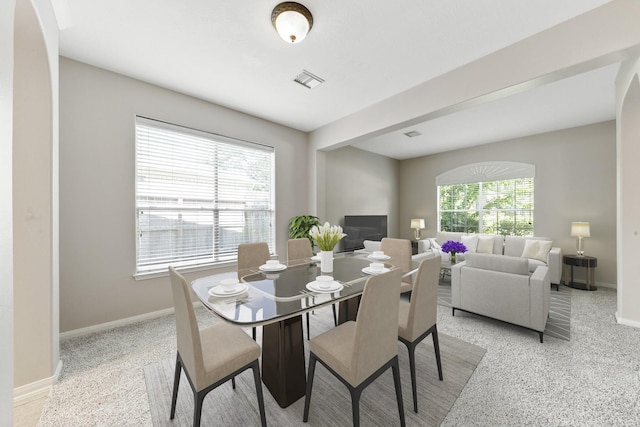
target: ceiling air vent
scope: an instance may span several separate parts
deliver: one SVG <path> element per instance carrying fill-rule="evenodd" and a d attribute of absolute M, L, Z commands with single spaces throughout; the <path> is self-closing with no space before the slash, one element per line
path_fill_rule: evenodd
<path fill-rule="evenodd" d="M 412 130 L 414 131 L 410 131 L 403 134 L 411 138 L 416 137 L 422 135 L 419 131 L 418 131 Z"/>
<path fill-rule="evenodd" d="M 312 89 L 324 82 L 324 80 L 305 70 L 303 70 L 299 75 L 295 77 L 294 81 L 310 89 Z"/>

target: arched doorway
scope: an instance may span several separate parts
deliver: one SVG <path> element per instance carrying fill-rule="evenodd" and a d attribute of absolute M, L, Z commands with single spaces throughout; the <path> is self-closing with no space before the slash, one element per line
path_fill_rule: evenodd
<path fill-rule="evenodd" d="M 640 83 L 638 75 L 635 73 L 623 99 L 619 119 L 618 167 L 619 171 L 618 230 L 618 264 L 617 311 L 616 315 L 618 322 L 635 326 L 640 326 L 640 312 L 638 308 L 640 300 L 640 267 L 637 261 L 638 249 L 640 242 L 640 200 L 637 196 L 638 188 L 637 182 L 640 177 L 637 167 L 637 162 L 640 157 Z"/>
<path fill-rule="evenodd" d="M 58 123 L 58 29 L 50 2 L 35 2 L 31 0 L 15 0 L 13 35 L 12 173 L 11 178 L 12 185 L 13 285 L 13 367 L 12 371 L 14 404 L 48 393 L 50 386 L 56 381 L 61 367 L 59 359 L 58 292 Z"/>

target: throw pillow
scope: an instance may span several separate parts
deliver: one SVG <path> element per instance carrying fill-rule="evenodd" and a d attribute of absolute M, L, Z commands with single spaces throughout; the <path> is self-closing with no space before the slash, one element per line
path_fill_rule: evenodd
<path fill-rule="evenodd" d="M 363 244 L 364 246 L 365 251 L 369 252 L 378 251 L 380 250 L 381 242 L 379 241 L 364 240 Z"/>
<path fill-rule="evenodd" d="M 494 238 L 490 236 L 478 236 L 478 241 L 477 245 L 476 252 L 481 253 L 493 254 L 494 242 Z"/>
<path fill-rule="evenodd" d="M 429 238 L 429 239 L 431 242 L 431 247 L 435 249 L 438 249 L 442 246 L 440 246 L 435 238 Z"/>
<path fill-rule="evenodd" d="M 525 258 L 536 259 L 542 261 L 546 263 L 548 253 L 551 249 L 552 241 L 530 239 L 526 239 L 524 249 L 521 256 Z"/>
<path fill-rule="evenodd" d="M 463 235 L 465 236 L 461 236 L 461 243 L 463 243 L 467 249 L 467 251 L 472 253 L 476 252 L 476 250 L 478 243 L 478 236 L 476 235 Z"/>

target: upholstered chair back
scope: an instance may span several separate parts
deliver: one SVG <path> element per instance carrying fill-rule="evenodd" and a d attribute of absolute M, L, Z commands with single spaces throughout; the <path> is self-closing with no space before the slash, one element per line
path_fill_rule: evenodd
<path fill-rule="evenodd" d="M 270 259 L 270 255 L 268 245 L 266 242 L 259 242 L 255 243 L 239 244 L 238 246 L 238 279 L 247 274 L 247 270 L 252 267 L 258 267 L 266 263 L 266 261 Z"/>
<path fill-rule="evenodd" d="M 406 239 L 388 238 L 383 238 L 381 242 L 381 250 L 387 255 L 391 257 L 391 259 L 385 262 L 392 264 L 401 270 L 403 274 L 409 272 L 411 269 L 412 250 L 410 241 Z M 408 276 L 402 280 L 408 283 L 412 283 L 412 277 Z"/>
<path fill-rule="evenodd" d="M 406 330 L 404 338 L 412 342 L 434 325 L 437 321 L 437 298 L 440 273 L 441 257 L 437 256 L 423 260 L 420 265 L 411 295 L 409 311 Z"/>
<path fill-rule="evenodd" d="M 177 350 L 190 377 L 194 383 L 195 390 L 199 390 L 205 386 L 202 383 L 205 373 L 201 343 L 198 325 L 192 303 L 189 287 L 184 277 L 177 272 L 174 268 L 170 266 L 169 272 L 175 309 L 177 342 Z"/>
<path fill-rule="evenodd" d="M 290 261 L 306 259 L 313 257 L 311 242 L 306 238 L 298 238 L 296 239 L 289 239 L 287 243 L 287 260 Z"/>
<path fill-rule="evenodd" d="M 402 271 L 396 268 L 386 273 L 370 277 L 365 284 L 364 291 L 357 315 L 354 337 L 354 345 L 351 365 L 354 383 L 351 383 L 354 387 L 358 385 L 395 356 L 398 352 L 397 341 L 398 328 L 397 323 L 399 308 L 400 286 Z"/>

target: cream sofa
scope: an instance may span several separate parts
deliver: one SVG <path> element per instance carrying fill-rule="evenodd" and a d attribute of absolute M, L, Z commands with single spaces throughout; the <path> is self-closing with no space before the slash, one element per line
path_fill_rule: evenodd
<path fill-rule="evenodd" d="M 364 240 L 363 244 L 365 248 L 359 249 L 354 251 L 354 254 L 367 255 L 372 253 L 372 252 L 381 250 L 381 241 Z M 420 251 L 416 254 L 412 255 L 412 261 L 416 261 L 418 262 L 429 257 L 433 256 L 434 253 L 439 254 L 438 252 L 429 250 L 427 251 Z"/>
<path fill-rule="evenodd" d="M 422 239 L 418 243 L 418 253 L 424 253 L 433 252 L 441 254 L 443 260 L 449 260 L 449 254 L 442 252 L 440 246 L 449 240 L 461 242 L 469 249 L 468 253 L 486 253 L 516 257 L 528 256 L 529 271 L 534 272 L 538 266 L 547 266 L 549 270 L 550 283 L 558 288 L 561 282 L 562 268 L 562 253 L 559 247 L 551 247 L 545 257 L 536 258 L 534 254 L 531 258 L 531 251 L 524 253 L 525 247 L 530 248 L 526 240 L 536 240 L 540 242 L 549 242 L 550 239 L 539 237 L 512 236 L 477 234 L 454 232 L 438 232 L 435 238 Z M 465 261 L 465 254 L 457 254 L 457 262 Z"/>
<path fill-rule="evenodd" d="M 532 273 L 527 258 L 502 255 L 475 253 L 468 253 L 465 261 L 453 265 L 451 271 L 452 312 L 455 316 L 455 309 L 471 312 L 538 331 L 541 344 L 549 312 L 550 296 L 550 268 L 539 264 Z"/>

